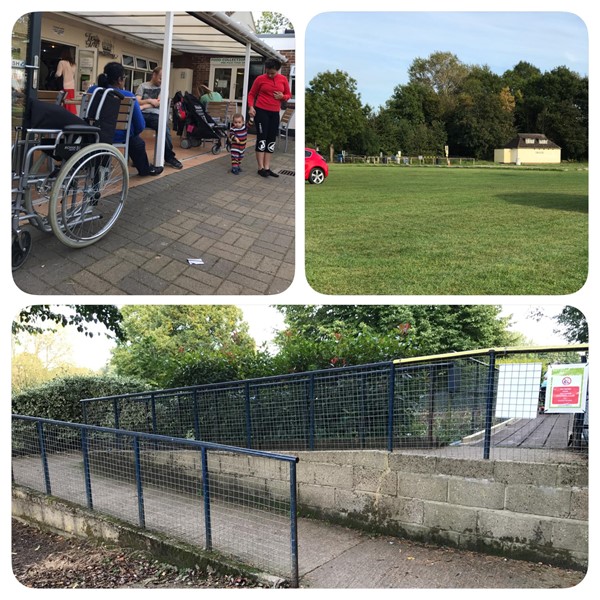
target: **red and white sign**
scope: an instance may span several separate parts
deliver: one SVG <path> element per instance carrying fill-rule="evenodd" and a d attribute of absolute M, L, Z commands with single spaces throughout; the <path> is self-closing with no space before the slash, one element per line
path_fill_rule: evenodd
<path fill-rule="evenodd" d="M 588 366 L 583 364 L 576 365 L 557 365 L 549 367 L 548 378 L 548 384 L 546 393 L 545 412 L 570 412 L 577 413 L 585 411 L 587 385 L 588 371 Z"/>

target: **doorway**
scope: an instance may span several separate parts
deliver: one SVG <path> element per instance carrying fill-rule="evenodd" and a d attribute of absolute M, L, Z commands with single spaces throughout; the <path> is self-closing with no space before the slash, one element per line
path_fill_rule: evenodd
<path fill-rule="evenodd" d="M 64 48 L 68 48 L 71 52 L 72 56 L 76 57 L 76 47 L 69 45 L 45 40 L 41 40 L 41 46 L 40 69 L 40 76 L 39 89 L 44 90 L 52 89 L 52 81 L 62 52 Z"/>

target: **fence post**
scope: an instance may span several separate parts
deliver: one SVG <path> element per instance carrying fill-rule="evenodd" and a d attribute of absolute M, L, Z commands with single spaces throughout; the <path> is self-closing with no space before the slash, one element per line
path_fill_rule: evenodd
<path fill-rule="evenodd" d="M 114 427 L 116 430 L 120 429 L 120 423 L 119 412 L 118 399 L 114 397 L 113 402 L 113 407 Z M 121 448 L 121 439 L 119 434 L 115 434 L 115 443 L 117 448 Z"/>
<path fill-rule="evenodd" d="M 394 405 L 395 381 L 395 367 L 393 363 L 391 363 L 390 368 L 388 386 L 388 411 L 387 438 L 388 436 L 387 448 L 388 452 L 393 452 L 393 434 L 394 432 L 393 427 Z"/>
<path fill-rule="evenodd" d="M 251 416 L 250 397 L 249 382 L 245 382 L 245 395 L 246 429 L 246 445 L 248 449 L 252 449 L 252 427 Z"/>
<path fill-rule="evenodd" d="M 366 377 L 365 373 L 360 373 L 360 409 L 359 428 L 360 448 L 363 449 L 365 448 L 365 422 L 366 412 L 365 408 L 366 402 Z"/>
<path fill-rule="evenodd" d="M 145 528 L 145 516 L 143 492 L 141 466 L 140 456 L 139 439 L 136 434 L 133 438 L 134 457 L 135 467 L 135 472 L 138 502 L 138 507 L 139 523 L 141 528 Z"/>
<path fill-rule="evenodd" d="M 199 409 L 198 411 L 198 390 L 194 388 L 193 397 L 193 414 L 194 432 L 195 438 L 198 442 L 201 439 L 200 434 Z"/>
<path fill-rule="evenodd" d="M 314 374 L 309 375 L 309 450 L 313 451 L 315 442 L 315 381 Z"/>
<path fill-rule="evenodd" d="M 87 404 L 87 402 L 83 401 L 84 402 L 81 402 L 82 414 L 83 424 L 88 424 Z"/>
<path fill-rule="evenodd" d="M 158 434 L 157 420 L 156 409 L 156 398 L 154 393 L 150 393 L 151 403 L 151 411 L 152 429 L 151 433 L 156 434 Z"/>
<path fill-rule="evenodd" d="M 434 365 L 429 365 L 427 372 L 429 379 L 429 386 L 428 415 L 427 438 L 428 447 L 433 449 L 435 437 L 434 432 L 435 410 L 435 401 L 434 378 Z"/>
<path fill-rule="evenodd" d="M 207 451 L 205 447 L 201 447 L 201 452 L 202 474 L 202 479 L 204 502 L 205 535 L 206 544 L 206 548 L 208 551 L 212 550 L 212 533 L 211 520 L 210 497 L 209 477 L 208 470 Z"/>
<path fill-rule="evenodd" d="M 484 454 L 483 458 L 487 460 L 490 458 L 491 437 L 491 433 L 493 414 L 494 390 L 495 374 L 495 354 L 494 350 L 490 350 L 489 356 L 490 360 L 488 368 L 488 376 L 486 390 L 486 403 L 485 426 L 484 449 Z"/>
<path fill-rule="evenodd" d="M 93 509 L 93 501 L 92 494 L 90 470 L 88 448 L 87 436 L 87 432 L 83 427 L 81 430 L 81 443 L 83 459 L 84 471 L 84 478 L 87 502 L 87 506 L 89 509 Z"/>
<path fill-rule="evenodd" d="M 38 439 L 40 447 L 40 452 L 45 483 L 46 491 L 47 495 L 51 495 L 51 486 L 49 469 L 48 465 L 48 461 L 45 444 L 43 425 L 40 421 L 36 422 L 37 427 Z"/>
<path fill-rule="evenodd" d="M 294 589 L 299 587 L 298 547 L 297 526 L 297 501 L 296 466 L 296 462 L 290 462 L 290 510 L 291 554 L 291 585 Z"/>
<path fill-rule="evenodd" d="M 116 398 L 114 399 L 113 400 L 113 408 L 114 424 L 114 428 L 116 429 L 120 429 L 119 416 L 118 399 Z"/>

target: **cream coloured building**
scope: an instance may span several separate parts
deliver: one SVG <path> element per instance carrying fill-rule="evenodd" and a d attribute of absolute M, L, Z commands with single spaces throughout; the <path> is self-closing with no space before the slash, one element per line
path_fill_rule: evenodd
<path fill-rule="evenodd" d="M 561 148 L 549 139 L 544 134 L 520 133 L 503 147 L 494 151 L 494 162 L 508 164 L 556 164 L 561 162 Z"/>

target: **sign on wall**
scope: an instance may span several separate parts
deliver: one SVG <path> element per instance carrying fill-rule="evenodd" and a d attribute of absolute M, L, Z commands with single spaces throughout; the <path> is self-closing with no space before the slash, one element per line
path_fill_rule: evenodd
<path fill-rule="evenodd" d="M 524 363 L 520 364 L 500 364 L 496 403 L 495 417 L 500 418 L 536 418 L 538 414 L 538 406 L 542 367 L 542 363 Z"/>
<path fill-rule="evenodd" d="M 587 391 L 588 375 L 588 364 L 568 364 L 566 365 L 557 365 L 549 367 L 545 402 L 545 413 L 581 413 L 585 412 Z"/>

